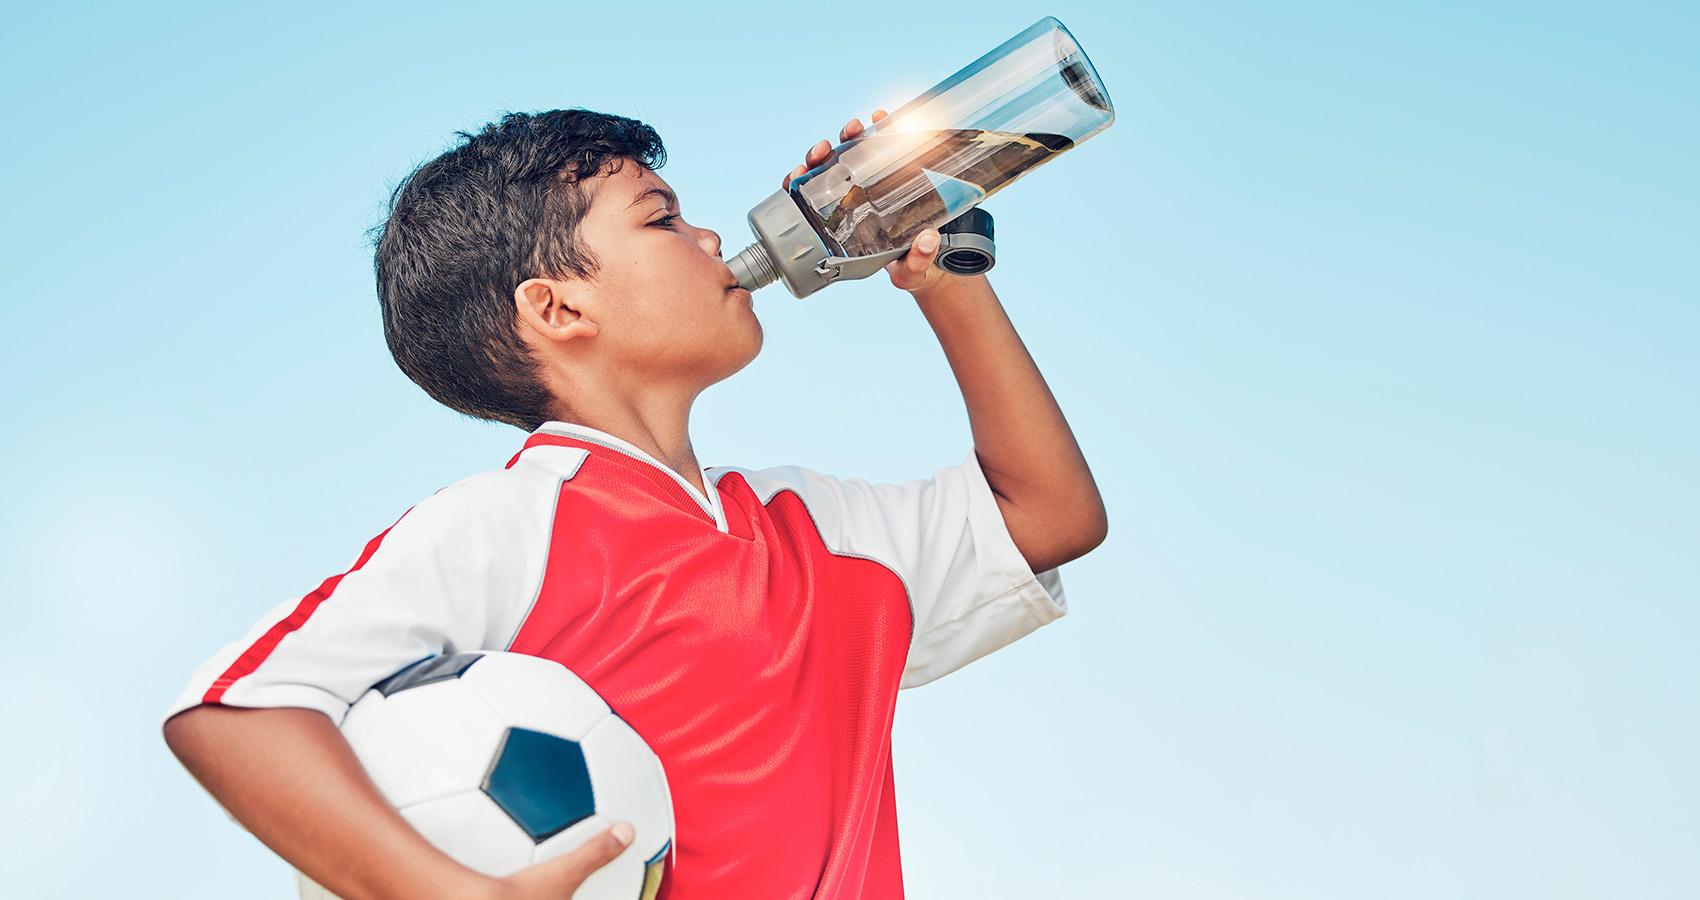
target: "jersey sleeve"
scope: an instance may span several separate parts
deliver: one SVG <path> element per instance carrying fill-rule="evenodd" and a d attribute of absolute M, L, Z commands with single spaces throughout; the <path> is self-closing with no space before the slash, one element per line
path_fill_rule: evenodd
<path fill-rule="evenodd" d="M 840 478 L 795 465 L 744 472 L 768 494 L 782 485 L 800 492 L 826 544 L 835 551 L 863 556 L 885 563 L 897 573 L 908 592 L 914 626 L 900 688 L 924 685 L 1008 644 L 1065 615 L 1068 606 L 1058 566 L 1035 573 L 1015 545 L 976 455 L 972 449 L 961 463 L 937 470 L 932 477 L 897 483 L 872 483 L 860 478 Z"/>
<path fill-rule="evenodd" d="M 200 664 L 161 721 L 204 702 L 244 707 L 302 707 L 320 710 L 339 724 L 350 705 L 370 686 L 411 663 L 432 655 L 501 646 L 517 625 L 540 583 L 548 526 L 554 498 L 529 496 L 501 472 L 488 472 L 451 484 L 409 508 L 394 524 L 368 541 L 350 566 L 302 596 L 288 598 L 264 614 L 247 632 Z"/>

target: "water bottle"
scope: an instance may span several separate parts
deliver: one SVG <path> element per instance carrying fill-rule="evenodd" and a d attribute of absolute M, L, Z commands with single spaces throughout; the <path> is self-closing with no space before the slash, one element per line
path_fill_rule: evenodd
<path fill-rule="evenodd" d="M 754 207 L 747 217 L 758 240 L 727 262 L 741 286 L 753 291 L 780 279 L 796 298 L 803 298 L 834 282 L 868 277 L 903 255 L 923 229 L 940 229 L 942 240 L 935 262 L 960 275 L 989 269 L 993 256 L 990 215 L 977 207 L 994 193 L 1113 124 L 1114 112 L 1107 90 L 1073 35 L 1054 17 L 1045 17 L 830 152 L 824 161 Z"/>

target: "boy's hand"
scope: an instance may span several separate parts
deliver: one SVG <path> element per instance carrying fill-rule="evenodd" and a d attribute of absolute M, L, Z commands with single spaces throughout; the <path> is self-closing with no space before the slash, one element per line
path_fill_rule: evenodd
<path fill-rule="evenodd" d="M 940 234 L 936 229 L 928 228 L 918 234 L 908 253 L 884 266 L 893 286 L 914 294 L 935 286 L 950 274 L 933 264 L 940 241 Z M 794 168 L 782 181 L 782 188 L 788 189 L 792 181 L 824 161 L 833 147 L 823 139 L 805 151 L 805 163 Z M 865 127 L 854 117 L 840 131 L 839 142 L 847 141 L 861 134 Z M 888 114 L 882 109 L 875 109 L 870 120 L 876 124 Z"/>
<path fill-rule="evenodd" d="M 616 858 L 631 842 L 633 834 L 629 823 L 620 823 L 591 838 L 582 845 L 563 855 L 528 867 L 497 881 L 488 900 L 569 900 L 590 875 Z"/>

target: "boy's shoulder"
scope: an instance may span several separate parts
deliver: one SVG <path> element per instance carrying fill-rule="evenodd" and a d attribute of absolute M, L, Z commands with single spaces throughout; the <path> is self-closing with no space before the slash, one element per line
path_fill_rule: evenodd
<path fill-rule="evenodd" d="M 437 489 L 410 506 L 393 527 L 436 542 L 471 541 L 485 545 L 518 527 L 532 532 L 551 523 L 555 498 L 562 484 L 576 477 L 588 453 L 582 449 L 564 446 L 534 446 L 513 457 L 506 465 L 472 473 Z"/>
<path fill-rule="evenodd" d="M 716 466 L 705 470 L 713 482 L 721 485 L 729 477 L 741 478 L 758 502 L 767 507 L 788 493 L 802 504 L 820 537 L 836 552 L 850 552 L 887 560 L 900 553 L 899 547 L 920 551 L 935 535 L 949 532 L 949 523 L 966 521 L 970 515 L 986 516 L 985 505 L 993 501 L 972 452 L 960 463 L 938 467 L 928 476 L 903 481 L 875 482 L 863 477 L 835 474 L 806 465 L 786 464 L 760 467 Z"/>
<path fill-rule="evenodd" d="M 563 482 L 572 480 L 579 472 L 589 452 L 579 447 L 540 444 L 526 448 L 512 457 L 504 466 L 472 473 L 440 488 L 421 502 L 446 507 L 475 507 L 512 499 L 515 495 L 533 492 L 540 488 L 553 489 Z"/>
<path fill-rule="evenodd" d="M 801 492 L 816 492 L 828 489 L 840 481 L 837 477 L 807 466 L 795 464 L 785 464 L 760 467 L 732 465 L 705 466 L 704 471 L 711 483 L 718 484 L 724 477 L 736 473 L 764 503 L 780 490 L 788 488 Z"/>
<path fill-rule="evenodd" d="M 970 453 L 969 458 L 959 463 L 935 468 L 928 477 L 916 477 L 905 481 L 875 482 L 860 476 L 836 474 L 823 469 L 799 464 L 785 464 L 756 467 L 729 465 L 709 467 L 705 469 L 711 481 L 718 483 L 725 477 L 734 473 L 750 486 L 753 493 L 765 503 L 780 491 L 789 490 L 797 494 L 807 503 L 842 503 L 861 497 L 898 502 L 903 496 L 927 494 L 944 479 L 958 478 L 968 473 L 972 466 L 977 473 L 977 459 Z"/>

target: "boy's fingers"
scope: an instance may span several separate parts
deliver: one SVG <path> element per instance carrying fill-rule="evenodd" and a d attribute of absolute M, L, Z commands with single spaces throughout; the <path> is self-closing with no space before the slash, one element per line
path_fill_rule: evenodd
<path fill-rule="evenodd" d="M 826 159 L 830 152 L 832 145 L 823 138 L 806 151 L 804 164 L 799 166 L 782 179 L 782 189 L 788 189 L 793 180 Z M 865 127 L 858 118 L 852 118 L 840 131 L 839 142 L 852 139 L 865 131 Z M 889 114 L 884 110 L 875 108 L 870 121 L 877 123 Z"/>
<path fill-rule="evenodd" d="M 826 158 L 832 147 L 824 138 L 810 148 L 805 157 L 805 161 L 810 169 Z"/>
<path fill-rule="evenodd" d="M 825 159 L 830 152 L 831 146 L 826 140 L 822 139 L 808 149 L 805 156 L 805 163 L 794 168 L 782 181 L 782 189 L 788 189 L 793 180 L 817 165 Z"/>

